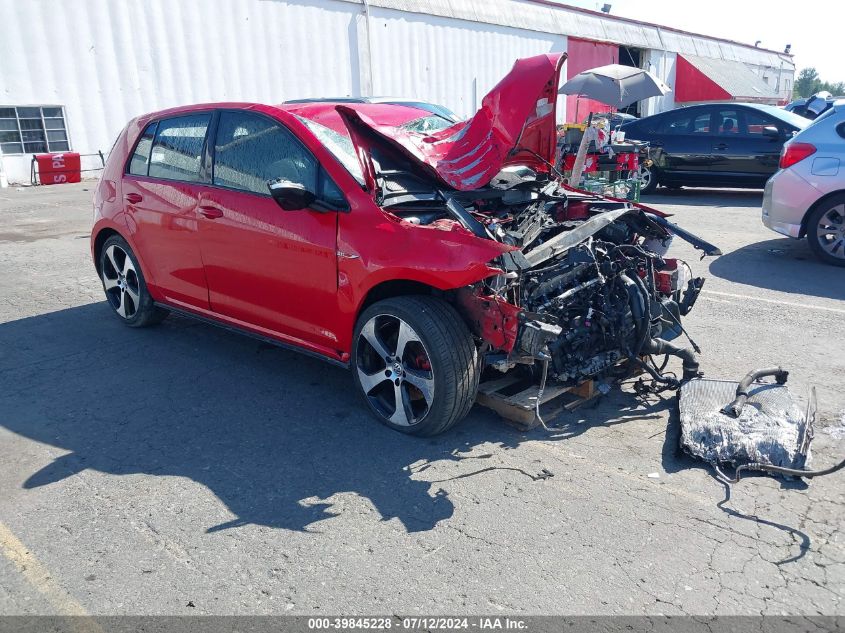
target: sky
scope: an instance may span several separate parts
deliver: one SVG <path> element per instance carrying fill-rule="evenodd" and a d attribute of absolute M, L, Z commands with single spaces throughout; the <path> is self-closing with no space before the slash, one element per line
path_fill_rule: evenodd
<path fill-rule="evenodd" d="M 845 52 L 843 46 L 842 26 L 845 21 L 845 0 L 811 0 L 805 3 L 779 0 L 644 0 L 609 0 L 611 14 L 746 43 L 753 45 L 756 40 L 762 40 L 760 46 L 782 52 L 787 44 L 791 44 L 797 72 L 806 67 L 815 67 L 823 80 L 832 82 L 845 81 Z M 598 11 L 604 3 L 592 0 L 559 0 L 562 3 Z"/>

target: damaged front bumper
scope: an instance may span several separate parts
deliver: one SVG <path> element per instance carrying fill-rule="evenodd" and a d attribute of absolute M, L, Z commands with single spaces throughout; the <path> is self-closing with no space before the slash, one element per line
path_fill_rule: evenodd
<path fill-rule="evenodd" d="M 708 254 L 719 253 L 717 248 L 671 224 L 661 216 L 625 203 L 598 199 L 590 205 L 592 213 L 576 220 L 556 219 L 568 229 L 539 238 L 499 259 L 502 275 L 457 292 L 457 305 L 485 346 L 485 364 L 505 372 L 521 364 L 547 363 L 551 380 L 572 385 L 618 372 L 619 364 L 643 369 L 663 384 L 676 387 L 680 381 L 664 376 L 643 360 L 650 356 L 674 355 L 683 359 L 684 381 L 699 374 L 695 351 L 669 342 L 686 333 L 680 321 L 692 309 L 703 286 L 703 278 L 691 278 L 686 263 L 657 254 L 666 251 L 673 236 L 680 236 Z M 522 224 L 521 228 L 529 234 L 533 229 Z M 600 204 L 618 207 L 601 209 Z"/>

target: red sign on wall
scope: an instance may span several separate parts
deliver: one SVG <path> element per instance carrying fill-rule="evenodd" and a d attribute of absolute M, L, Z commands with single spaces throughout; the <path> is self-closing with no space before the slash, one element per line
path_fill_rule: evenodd
<path fill-rule="evenodd" d="M 41 184 L 46 185 L 81 182 L 81 159 L 79 153 L 59 153 L 57 154 L 39 154 L 35 156 L 38 167 L 38 174 Z"/>

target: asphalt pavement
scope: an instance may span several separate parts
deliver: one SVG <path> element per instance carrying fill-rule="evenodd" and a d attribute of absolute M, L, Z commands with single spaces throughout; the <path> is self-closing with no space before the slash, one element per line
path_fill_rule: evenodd
<path fill-rule="evenodd" d="M 375 423 L 357 401 L 350 375 L 342 369 L 183 317 L 169 317 L 159 328 L 126 329 L 109 311 L 90 260 L 91 182 L 78 185 L 0 190 L 0 614 L 826 614 L 845 614 L 845 473 L 801 483 L 754 476 L 727 491 L 705 466 L 680 453 L 674 398 L 639 401 L 628 386 L 579 411 L 556 418 L 554 431 L 517 432 L 479 406 L 453 431 L 431 440 L 406 437 Z M 761 191 L 684 190 L 653 195 L 646 201 L 676 215 L 673 220 L 721 247 L 725 255 L 700 261 L 697 252 L 681 242 L 672 251 L 709 279 L 686 328 L 703 350 L 701 362 L 706 375 L 737 380 L 752 367 L 782 363 L 797 395 L 817 386 L 820 418 L 813 452 L 816 467 L 839 461 L 845 452 L 845 271 L 817 263 L 806 245 L 770 233 L 760 222 Z M 555 476 L 535 478 L 545 468 Z"/>

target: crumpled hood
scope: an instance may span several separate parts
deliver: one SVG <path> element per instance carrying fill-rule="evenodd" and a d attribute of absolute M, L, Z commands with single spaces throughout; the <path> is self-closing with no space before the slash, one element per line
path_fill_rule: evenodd
<path fill-rule="evenodd" d="M 549 169 L 544 161 L 554 164 L 556 143 L 556 104 L 560 70 L 566 58 L 566 53 L 550 53 L 517 60 L 512 69 L 482 100 L 482 106 L 472 118 L 431 134 L 413 132 L 400 128 L 378 124 L 365 115 L 348 106 L 338 106 L 337 110 L 348 128 L 369 186 L 375 175 L 370 149 L 386 146 L 398 151 L 429 176 L 448 188 L 470 190 L 486 186 L 506 165 L 521 164 L 543 171 Z"/>

